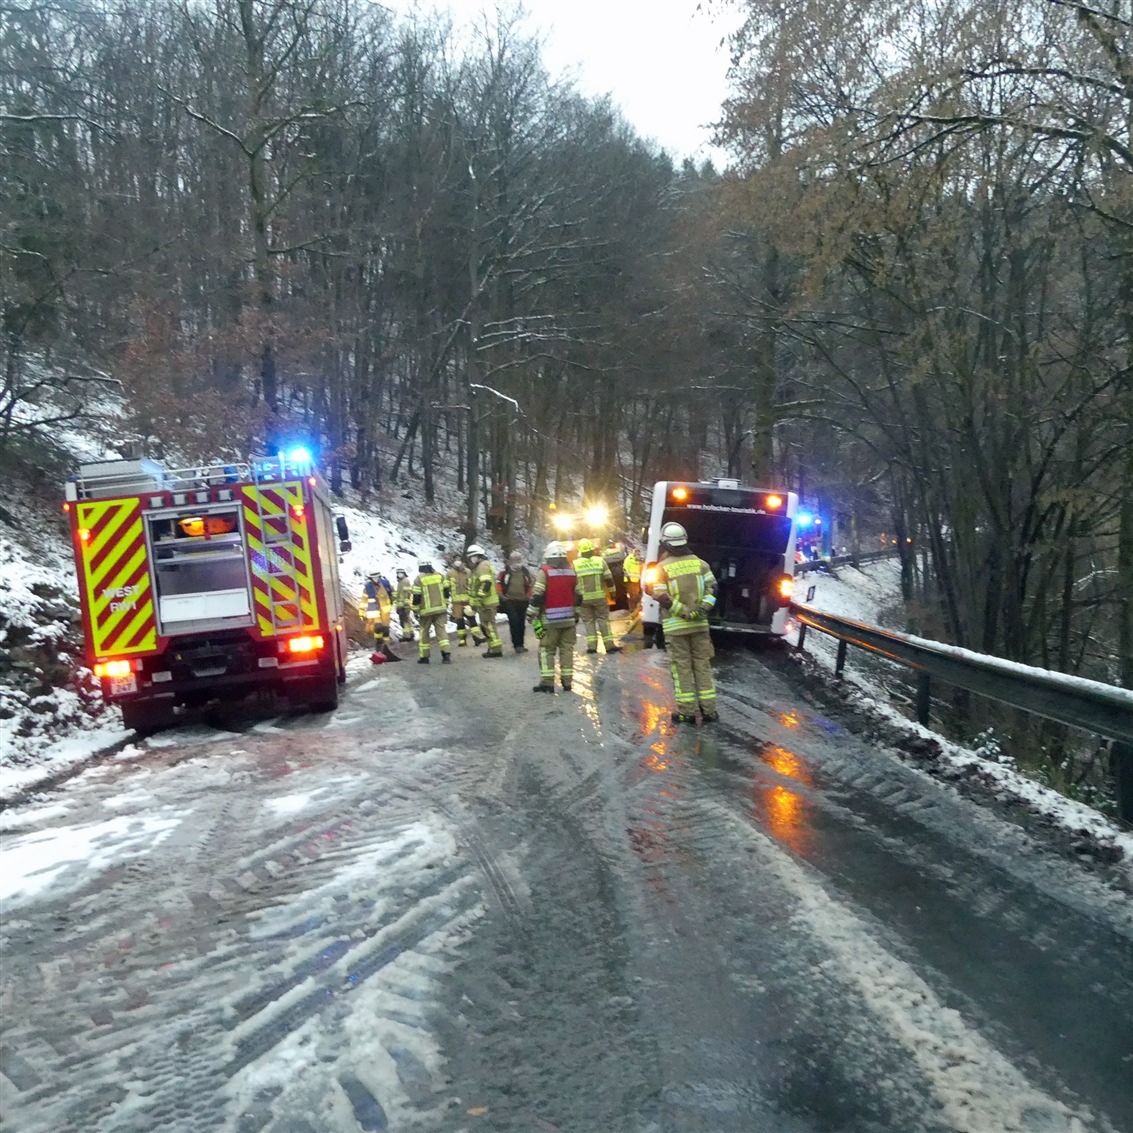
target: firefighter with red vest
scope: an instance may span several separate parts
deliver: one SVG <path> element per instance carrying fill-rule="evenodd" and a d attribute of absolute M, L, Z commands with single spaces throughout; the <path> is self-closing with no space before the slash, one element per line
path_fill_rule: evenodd
<path fill-rule="evenodd" d="M 671 521 L 663 526 L 660 535 L 661 553 L 657 567 L 657 577 L 647 588 L 647 593 L 657 601 L 663 612 L 663 631 L 671 668 L 677 709 L 670 716 L 678 723 L 695 723 L 698 703 L 704 723 L 718 720 L 717 695 L 711 664 L 714 653 L 707 618 L 716 605 L 717 583 L 709 565 L 689 549 L 686 528 Z"/>
<path fill-rule="evenodd" d="M 536 572 L 530 600 L 528 616 L 537 639 L 541 682 L 533 687 L 533 691 L 554 693 L 556 656 L 558 661 L 560 681 L 565 692 L 572 690 L 573 658 L 577 634 L 576 625 L 580 610 L 581 596 L 577 587 L 577 575 L 568 560 L 566 547 L 559 541 L 551 541 L 544 551 L 544 563 Z"/>

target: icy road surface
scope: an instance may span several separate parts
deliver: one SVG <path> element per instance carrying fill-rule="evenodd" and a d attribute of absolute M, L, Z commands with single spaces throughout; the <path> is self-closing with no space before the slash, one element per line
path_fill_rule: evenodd
<path fill-rule="evenodd" d="M 719 656 L 723 723 L 712 731 L 670 725 L 670 676 L 658 651 L 578 658 L 574 694 L 534 696 L 535 654 L 488 663 L 466 648 L 449 665 L 356 667 L 342 708 L 327 716 L 236 713 L 221 727 L 192 723 L 124 751 L 37 800 L 4 812 L 0 1107 L 9 1133 L 164 1130 L 311 1133 L 363 1130 L 811 1133 L 1115 1133 L 1133 1132 L 1133 927 L 1128 899 L 927 778 L 875 750 L 808 706 L 781 654 L 728 651 Z"/>

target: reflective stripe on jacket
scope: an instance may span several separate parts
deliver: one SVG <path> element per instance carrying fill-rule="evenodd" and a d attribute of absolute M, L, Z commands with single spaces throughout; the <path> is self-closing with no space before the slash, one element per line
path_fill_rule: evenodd
<path fill-rule="evenodd" d="M 545 564 L 538 570 L 530 601 L 532 606 L 541 612 L 541 616 L 545 624 L 573 622 L 576 615 L 577 592 L 576 588 L 577 574 L 570 566 L 556 567 Z"/>
<path fill-rule="evenodd" d="M 449 587 L 444 578 L 438 573 L 421 574 L 415 578 L 412 585 L 413 602 L 419 614 L 427 615 L 446 612 Z"/>
<path fill-rule="evenodd" d="M 670 557 L 663 557 L 658 565 L 658 578 L 653 588 L 655 594 L 658 589 L 666 589 L 673 600 L 672 608 L 664 612 L 663 629 L 666 636 L 708 631 L 707 616 L 716 604 L 716 581 L 709 565 L 694 554 Z"/>
<path fill-rule="evenodd" d="M 606 586 L 613 586 L 613 577 L 607 564 L 599 555 L 579 555 L 574 561 L 574 569 L 578 577 L 578 587 L 584 601 L 592 601 L 599 598 L 605 599 Z"/>
<path fill-rule="evenodd" d="M 395 604 L 400 607 L 407 607 L 411 605 L 413 596 L 413 586 L 412 582 L 407 576 L 398 580 L 396 588 L 395 599 Z"/>
<path fill-rule="evenodd" d="M 450 587 L 451 599 L 454 603 L 468 604 L 469 600 L 469 591 L 470 573 L 467 569 L 453 567 L 449 570 L 446 576 L 446 580 Z"/>
<path fill-rule="evenodd" d="M 473 569 L 471 577 L 470 597 L 472 606 L 483 607 L 499 607 L 499 597 L 496 590 L 495 573 L 490 563 L 487 559 L 482 559 Z"/>

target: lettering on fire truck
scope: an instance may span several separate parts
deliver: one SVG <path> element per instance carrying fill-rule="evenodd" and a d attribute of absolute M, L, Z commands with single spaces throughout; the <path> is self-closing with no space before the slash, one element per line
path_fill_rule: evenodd
<path fill-rule="evenodd" d="M 110 599 L 109 610 L 114 611 L 132 610 L 137 608 L 137 599 L 141 589 L 140 584 L 135 584 L 130 586 L 110 588 L 103 588 L 102 595 L 104 599 Z"/>

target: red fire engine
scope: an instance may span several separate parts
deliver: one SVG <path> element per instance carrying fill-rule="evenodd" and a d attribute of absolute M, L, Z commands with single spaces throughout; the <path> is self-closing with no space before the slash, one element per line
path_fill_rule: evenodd
<path fill-rule="evenodd" d="M 147 733 L 172 724 L 175 707 L 257 690 L 272 690 L 318 711 L 335 708 L 344 678 L 347 647 L 337 555 L 350 547 L 344 518 L 335 516 L 326 489 L 303 451 L 239 463 L 214 463 L 173 471 L 152 460 L 112 461 L 84 465 L 65 485 L 89 664 L 100 681 L 104 699 L 121 707 L 125 726 Z"/>

